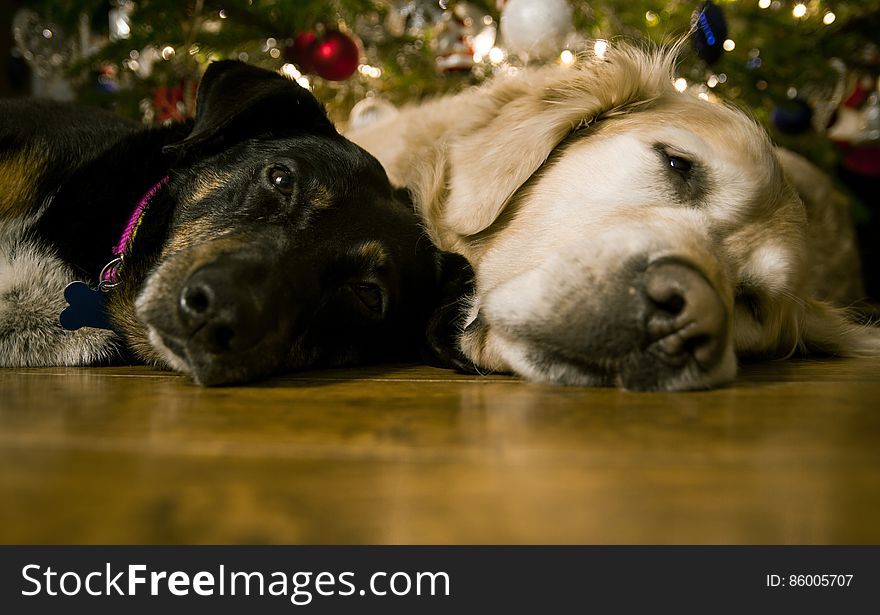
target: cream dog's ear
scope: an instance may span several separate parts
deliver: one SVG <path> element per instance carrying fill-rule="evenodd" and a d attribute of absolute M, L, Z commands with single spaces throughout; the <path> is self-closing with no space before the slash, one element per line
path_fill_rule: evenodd
<path fill-rule="evenodd" d="M 828 175 L 801 156 L 785 149 L 777 148 L 776 154 L 787 180 L 797 193 L 803 203 L 807 218 L 807 227 L 810 263 L 807 271 L 809 291 L 811 295 L 838 305 L 849 305 L 866 297 L 862 281 L 861 268 L 852 218 L 852 205 L 847 197 L 837 189 Z"/>
<path fill-rule="evenodd" d="M 556 146 L 573 131 L 609 115 L 622 112 L 635 105 L 647 103 L 672 90 L 671 79 L 674 52 L 647 53 L 630 47 L 623 47 L 609 52 L 604 60 L 595 60 L 579 68 L 526 71 L 518 76 L 497 81 L 475 105 L 473 121 L 466 122 L 470 130 L 460 130 L 446 145 L 446 163 L 448 170 L 447 201 L 439 220 L 445 229 L 464 237 L 480 232 L 492 224 L 518 189 L 541 167 Z"/>

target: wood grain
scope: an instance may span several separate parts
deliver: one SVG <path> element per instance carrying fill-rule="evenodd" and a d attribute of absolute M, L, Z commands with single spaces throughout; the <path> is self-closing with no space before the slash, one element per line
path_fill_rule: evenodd
<path fill-rule="evenodd" d="M 415 365 L 302 373 L 247 387 L 202 389 L 185 377 L 144 368 L 0 369 L 0 543 L 878 543 L 880 537 L 880 360 L 783 361 L 745 367 L 735 385 L 715 391 L 669 394 L 534 385 L 504 376 L 472 377 Z"/>

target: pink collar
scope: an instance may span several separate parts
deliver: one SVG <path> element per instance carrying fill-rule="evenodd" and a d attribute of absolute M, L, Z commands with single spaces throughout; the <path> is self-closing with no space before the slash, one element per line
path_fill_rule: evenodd
<path fill-rule="evenodd" d="M 118 285 L 118 273 L 122 265 L 125 253 L 129 250 L 142 221 L 146 208 L 153 197 L 169 181 L 169 176 L 166 175 L 150 188 L 142 197 L 132 212 L 121 236 L 113 251 L 114 258 L 104 266 L 101 272 L 99 286 L 100 290 L 108 290 Z"/>

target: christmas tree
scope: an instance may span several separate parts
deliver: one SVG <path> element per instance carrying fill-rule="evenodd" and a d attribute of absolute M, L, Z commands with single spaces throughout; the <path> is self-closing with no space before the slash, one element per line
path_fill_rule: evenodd
<path fill-rule="evenodd" d="M 546 63 L 572 64 L 622 41 L 670 44 L 686 38 L 675 86 L 709 99 L 724 99 L 748 109 L 781 144 L 799 151 L 828 170 L 834 170 L 854 152 L 860 156 L 850 182 L 869 204 L 876 191 L 880 165 L 880 106 L 876 94 L 880 60 L 880 8 L 875 0 L 516 0 L 109 0 L 39 0 L 19 9 L 13 16 L 14 60 L 29 66 L 36 81 L 62 81 L 61 94 L 155 124 L 192 116 L 198 76 L 213 59 L 236 58 L 285 73 L 313 91 L 336 122 L 345 124 L 358 101 L 374 96 L 398 105 L 474 85 L 498 73 Z M 876 233 L 876 215 L 863 206 L 854 213 L 863 226 Z M 877 244 L 870 236 L 861 243 Z"/>
<path fill-rule="evenodd" d="M 212 59 L 239 58 L 304 79 L 337 119 L 345 119 L 351 107 L 365 96 L 382 96 L 397 104 L 476 83 L 495 73 L 530 63 L 575 62 L 580 53 L 593 53 L 620 39 L 670 44 L 690 31 L 713 28 L 724 37 L 713 45 L 720 53 L 691 50 L 683 56 L 679 71 L 684 84 L 705 94 L 741 102 L 773 129 L 772 111 L 798 109 L 788 101 L 803 99 L 821 129 L 839 101 L 841 76 L 854 70 L 875 75 L 880 67 L 877 34 L 880 30 L 880 11 L 875 0 L 822 1 L 718 0 L 711 11 L 700 13 L 706 3 L 686 0 L 333 0 L 140 0 L 38 0 L 16 14 L 18 51 L 42 74 L 63 71 L 73 83 L 78 98 L 113 106 L 122 114 L 144 116 L 144 101 L 154 99 L 158 88 L 174 88 L 197 78 Z M 804 127 L 791 112 L 781 124 L 790 133 Z M 503 15 L 510 22 L 506 32 L 501 23 Z M 531 50 L 523 48 L 527 42 L 539 41 Z"/>

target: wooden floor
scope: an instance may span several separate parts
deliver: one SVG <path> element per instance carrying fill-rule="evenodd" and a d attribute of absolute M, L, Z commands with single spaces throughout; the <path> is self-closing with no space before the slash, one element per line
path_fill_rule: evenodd
<path fill-rule="evenodd" d="M 779 362 L 746 367 L 736 385 L 721 390 L 681 394 L 653 394 L 533 385 L 502 376 L 472 377 L 416 366 L 304 373 L 249 387 L 202 389 L 182 376 L 141 368 L 0 370 L 0 542 L 97 543 L 880 543 L 880 360 L 835 360 Z"/>

